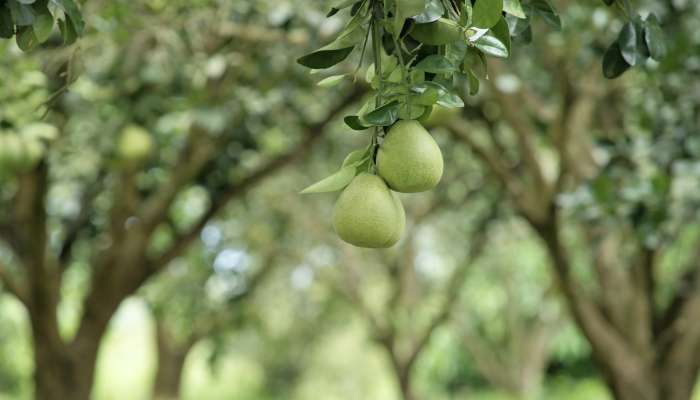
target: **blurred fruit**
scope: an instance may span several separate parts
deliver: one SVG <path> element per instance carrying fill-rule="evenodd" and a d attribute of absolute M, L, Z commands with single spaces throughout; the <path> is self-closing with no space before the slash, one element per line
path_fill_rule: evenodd
<path fill-rule="evenodd" d="M 153 140 L 148 131 L 141 127 L 133 125 L 130 125 L 123 129 L 119 138 L 117 149 L 117 153 L 120 160 L 130 163 L 141 163 L 149 158 L 153 150 Z"/>
<path fill-rule="evenodd" d="M 400 121 L 393 125 L 380 146 L 377 156 L 377 169 L 380 176 L 386 181 L 390 188 L 398 192 L 411 193 L 426 191 L 435 187 L 440 181 L 443 171 L 443 158 L 440 148 L 426 129 L 417 121 Z"/>
<path fill-rule="evenodd" d="M 397 195 L 391 191 L 379 176 L 366 173 L 362 173 L 354 178 L 350 185 L 345 188 L 336 202 L 333 218 L 334 229 L 341 239 L 355 246 L 371 248 L 389 248 L 398 242 L 405 227 L 405 213 L 401 202 Z"/>

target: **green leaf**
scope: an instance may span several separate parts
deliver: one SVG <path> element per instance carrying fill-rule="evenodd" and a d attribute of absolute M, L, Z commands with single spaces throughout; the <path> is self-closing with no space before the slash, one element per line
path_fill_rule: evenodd
<path fill-rule="evenodd" d="M 296 61 L 300 64 L 309 68 L 318 69 L 323 69 L 331 67 L 341 62 L 347 58 L 353 50 L 355 46 L 341 49 L 319 50 L 301 57 Z"/>
<path fill-rule="evenodd" d="M 445 107 L 452 108 L 459 108 L 464 107 L 464 103 L 462 99 L 455 93 L 447 92 L 438 99 L 437 104 Z"/>
<path fill-rule="evenodd" d="M 431 106 L 437 103 L 438 100 L 447 93 L 447 89 L 438 83 L 430 81 L 422 82 L 415 85 L 411 89 L 412 94 L 411 97 L 411 102 L 417 105 L 427 106 Z"/>
<path fill-rule="evenodd" d="M 24 51 L 28 51 L 34 48 L 39 43 L 37 38 L 31 26 L 21 26 L 23 27 L 18 27 L 16 35 L 16 41 L 19 48 Z"/>
<path fill-rule="evenodd" d="M 411 89 L 411 91 L 427 98 L 430 96 L 435 96 L 437 93 L 437 99 L 436 104 L 442 105 L 449 108 L 456 108 L 465 106 L 462 100 L 458 95 L 450 92 L 445 86 L 437 82 L 431 81 L 427 81 L 414 85 Z"/>
<path fill-rule="evenodd" d="M 0 38 L 11 38 L 14 34 L 14 23 L 12 19 L 11 11 L 8 9 L 6 4 L 0 4 Z"/>
<path fill-rule="evenodd" d="M 411 91 L 418 94 L 423 94 L 428 93 L 432 91 L 436 92 L 438 98 L 442 96 L 448 92 L 446 88 L 440 84 L 436 82 L 430 81 L 426 81 L 414 85 L 411 87 Z"/>
<path fill-rule="evenodd" d="M 429 55 L 418 63 L 414 68 L 430 73 L 439 74 L 457 72 L 457 66 L 450 60 L 444 56 L 440 55 Z"/>
<path fill-rule="evenodd" d="M 337 13 L 341 10 L 350 6 L 356 3 L 358 1 L 356 0 L 337 0 L 327 15 L 327 17 L 331 17 Z"/>
<path fill-rule="evenodd" d="M 323 69 L 331 67 L 341 62 L 347 58 L 357 44 L 363 42 L 367 33 L 366 29 L 363 25 L 365 18 L 358 13 L 351 20 L 340 34 L 334 41 L 319 49 L 298 59 L 297 62 L 304 66 L 315 69 Z"/>
<path fill-rule="evenodd" d="M 301 191 L 301 194 L 320 193 L 334 192 L 345 188 L 350 183 L 357 173 L 357 166 L 350 165 L 342 168 L 335 173 L 308 187 Z"/>
<path fill-rule="evenodd" d="M 478 49 L 470 47 L 467 52 L 463 60 L 463 65 L 469 69 L 478 76 L 486 78 L 488 74 L 487 71 L 487 62 L 485 57 L 483 53 Z"/>
<path fill-rule="evenodd" d="M 618 77 L 628 70 L 631 66 L 626 61 L 622 55 L 620 49 L 619 44 L 616 42 L 609 47 L 604 56 L 603 61 L 603 73 L 606 78 L 611 79 Z"/>
<path fill-rule="evenodd" d="M 50 0 L 51 3 L 55 5 L 63 11 L 67 16 L 71 24 L 76 35 L 79 36 L 81 35 L 84 29 L 85 24 L 83 20 L 79 9 L 74 0 Z"/>
<path fill-rule="evenodd" d="M 346 116 L 344 119 L 345 124 L 352 129 L 358 131 L 363 131 L 369 128 L 368 126 L 365 126 L 363 122 L 359 116 L 355 115 L 350 115 L 352 116 Z"/>
<path fill-rule="evenodd" d="M 485 29 L 493 27 L 499 20 L 503 11 L 503 0 L 477 0 L 474 6 L 473 13 L 472 26 Z"/>
<path fill-rule="evenodd" d="M 34 12 L 31 6 L 29 5 L 19 3 L 15 0 L 10 0 L 8 3 L 15 25 L 20 26 L 29 26 L 33 24 L 34 20 Z"/>
<path fill-rule="evenodd" d="M 464 27 L 468 27 L 472 25 L 473 13 L 473 8 L 470 1 L 466 1 L 461 7 L 460 11 L 460 15 L 459 24 Z"/>
<path fill-rule="evenodd" d="M 68 21 L 62 19 L 58 19 L 58 23 L 63 39 L 65 45 L 69 45 L 73 43 L 77 40 L 78 35 L 75 30 L 73 24 Z"/>
<path fill-rule="evenodd" d="M 417 23 L 421 24 L 433 22 L 437 20 L 442 17 L 445 12 L 444 6 L 440 0 L 427 0 L 423 13 L 418 15 L 413 18 Z"/>
<path fill-rule="evenodd" d="M 394 36 L 398 37 L 400 34 L 406 19 L 422 14 L 426 8 L 425 0 L 395 0 L 395 4 L 396 10 L 393 27 Z"/>
<path fill-rule="evenodd" d="M 411 104 L 419 105 L 424 106 L 431 106 L 437 103 L 439 99 L 440 93 L 436 90 L 431 88 L 420 94 L 413 94 L 410 98 Z"/>
<path fill-rule="evenodd" d="M 561 29 L 562 27 L 561 20 L 558 14 L 554 8 L 549 2 L 548 0 L 533 0 L 530 6 L 534 12 L 541 16 L 547 23 L 557 29 Z"/>
<path fill-rule="evenodd" d="M 641 25 L 635 22 L 628 22 L 623 27 L 618 38 L 618 42 L 622 56 L 629 65 L 633 66 L 642 63 L 648 56 L 648 51 L 644 42 Z"/>
<path fill-rule="evenodd" d="M 477 94 L 478 94 L 480 87 L 480 82 L 478 78 L 474 72 L 470 68 L 467 72 L 468 79 L 469 85 L 469 94 L 473 96 Z"/>
<path fill-rule="evenodd" d="M 359 131 L 365 130 L 373 126 L 391 126 L 398 118 L 398 114 L 400 106 L 399 101 L 395 100 L 371 111 L 365 114 L 364 112 L 367 108 L 368 103 L 365 104 L 362 109 L 359 116 L 357 115 L 345 116 L 344 121 L 351 129 Z"/>
<path fill-rule="evenodd" d="M 523 19 L 527 18 L 521 3 L 520 0 L 504 0 L 503 10 L 507 13 L 516 17 Z"/>
<path fill-rule="evenodd" d="M 371 146 L 368 146 L 367 148 L 359 150 L 355 150 L 347 155 L 343 163 L 341 168 L 352 166 L 358 166 L 368 159 L 369 157 Z"/>
<path fill-rule="evenodd" d="M 529 18 L 522 19 L 509 15 L 508 14 L 505 18 L 508 25 L 510 34 L 512 37 L 519 36 L 526 32 L 530 26 L 530 22 Z"/>
<path fill-rule="evenodd" d="M 495 26 L 491 28 L 491 30 L 494 36 L 505 45 L 508 55 L 511 51 L 511 42 L 510 31 L 507 23 L 503 17 L 499 21 Z"/>
<path fill-rule="evenodd" d="M 336 75 L 330 76 L 318 82 L 318 86 L 326 88 L 334 87 L 340 83 L 344 80 L 346 76 L 345 74 L 340 74 L 342 75 Z"/>
<path fill-rule="evenodd" d="M 393 101 L 386 104 L 363 116 L 361 118 L 365 125 L 372 126 L 390 126 L 398 119 L 399 103 L 398 101 Z"/>
<path fill-rule="evenodd" d="M 660 61 L 667 55 L 667 48 L 665 36 L 657 18 L 655 14 L 650 14 L 646 21 L 644 23 L 644 38 L 651 57 L 655 60 Z"/>
<path fill-rule="evenodd" d="M 45 42 L 50 36 L 53 30 L 54 21 L 52 16 L 47 8 L 42 8 L 36 16 L 35 21 L 33 25 L 33 30 L 37 40 L 41 43 Z"/>
<path fill-rule="evenodd" d="M 487 34 L 478 39 L 475 43 L 475 47 L 482 51 L 484 53 L 496 57 L 503 58 L 507 58 L 509 54 L 508 50 L 505 44 L 498 39 L 494 35 Z"/>

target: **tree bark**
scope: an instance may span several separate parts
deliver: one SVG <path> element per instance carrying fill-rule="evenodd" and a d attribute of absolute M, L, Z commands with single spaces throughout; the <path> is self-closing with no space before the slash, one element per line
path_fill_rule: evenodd
<path fill-rule="evenodd" d="M 35 390 L 35 398 L 42 400 L 90 400 L 99 343 L 99 337 L 84 340 L 85 346 L 79 346 L 77 342 L 66 344 L 61 341 L 60 337 L 43 335 L 35 330 L 33 335 L 35 370 L 34 374 Z"/>
<path fill-rule="evenodd" d="M 402 398 L 402 400 L 418 400 L 413 391 L 411 380 L 411 368 L 394 368 L 395 373 Z"/>
<path fill-rule="evenodd" d="M 160 321 L 156 321 L 157 363 L 157 368 L 153 391 L 154 399 L 159 400 L 176 400 L 180 399 L 180 392 L 185 361 L 187 356 L 194 345 L 196 341 L 192 340 L 182 343 L 178 343 L 174 340 Z"/>
<path fill-rule="evenodd" d="M 653 343 L 635 341 L 633 335 L 640 335 L 639 330 L 648 328 L 651 332 L 641 332 L 652 336 L 651 326 L 636 326 L 632 332 L 621 331 L 608 321 L 601 320 L 594 309 L 595 304 L 587 301 L 578 287 L 574 287 L 569 272 L 569 261 L 559 237 L 560 233 L 555 212 L 546 227 L 533 224 L 545 243 L 565 297 L 577 324 L 590 343 L 595 361 L 603 372 L 606 383 L 615 399 L 620 400 L 690 400 L 695 386 L 700 365 L 698 358 L 700 347 L 693 330 L 700 329 L 700 324 L 689 319 L 676 330 L 676 336 L 671 337 L 671 350 L 665 351 L 663 341 L 658 336 Z"/>

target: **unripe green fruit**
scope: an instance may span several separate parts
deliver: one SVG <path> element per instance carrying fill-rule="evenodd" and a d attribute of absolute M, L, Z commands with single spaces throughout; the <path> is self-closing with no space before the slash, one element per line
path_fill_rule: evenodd
<path fill-rule="evenodd" d="M 362 173 L 354 178 L 341 194 L 336 203 L 333 216 L 333 227 L 342 240 L 359 247 L 374 248 L 389 248 L 398 242 L 405 227 L 405 213 L 399 197 L 389 189 L 384 181 L 378 176 L 367 173 Z"/>
<path fill-rule="evenodd" d="M 121 133 L 117 148 L 117 152 L 120 159 L 129 162 L 143 162 L 150 156 L 153 149 L 153 141 L 147 130 L 137 126 L 132 125 L 126 127 Z"/>
<path fill-rule="evenodd" d="M 453 20 L 442 18 L 433 22 L 425 24 L 416 24 L 410 33 L 410 36 L 422 43 L 427 45 L 438 46 L 445 45 L 457 41 L 466 39 L 461 26 Z"/>
<path fill-rule="evenodd" d="M 440 181 L 443 171 L 443 158 L 440 148 L 430 134 L 419 122 L 403 120 L 394 124 L 386 136 L 377 153 L 377 169 L 380 176 L 386 181 L 390 188 L 398 192 L 411 193 L 426 191 L 435 187 Z"/>
<path fill-rule="evenodd" d="M 432 128 L 442 126 L 444 126 L 454 118 L 459 115 L 459 110 L 456 108 L 450 108 L 439 105 L 434 105 L 431 111 L 426 118 L 421 118 L 420 121 L 427 128 Z"/>

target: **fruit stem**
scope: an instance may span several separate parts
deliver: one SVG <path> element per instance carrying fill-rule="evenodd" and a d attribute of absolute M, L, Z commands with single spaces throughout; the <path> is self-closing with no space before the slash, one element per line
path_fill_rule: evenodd
<path fill-rule="evenodd" d="M 379 22 L 384 19 L 384 12 L 382 2 L 382 0 L 373 0 L 373 11 L 371 23 L 372 37 L 372 43 L 375 61 L 375 72 L 379 78 L 379 88 L 377 96 L 376 105 L 377 109 L 382 106 L 382 98 L 384 87 L 384 80 L 382 68 L 381 49 L 382 28 Z M 375 160 L 378 144 L 378 137 L 380 133 L 380 127 L 375 127 L 371 142 L 370 167 L 369 165 L 370 172 L 374 173 L 376 168 L 375 164 Z"/>

